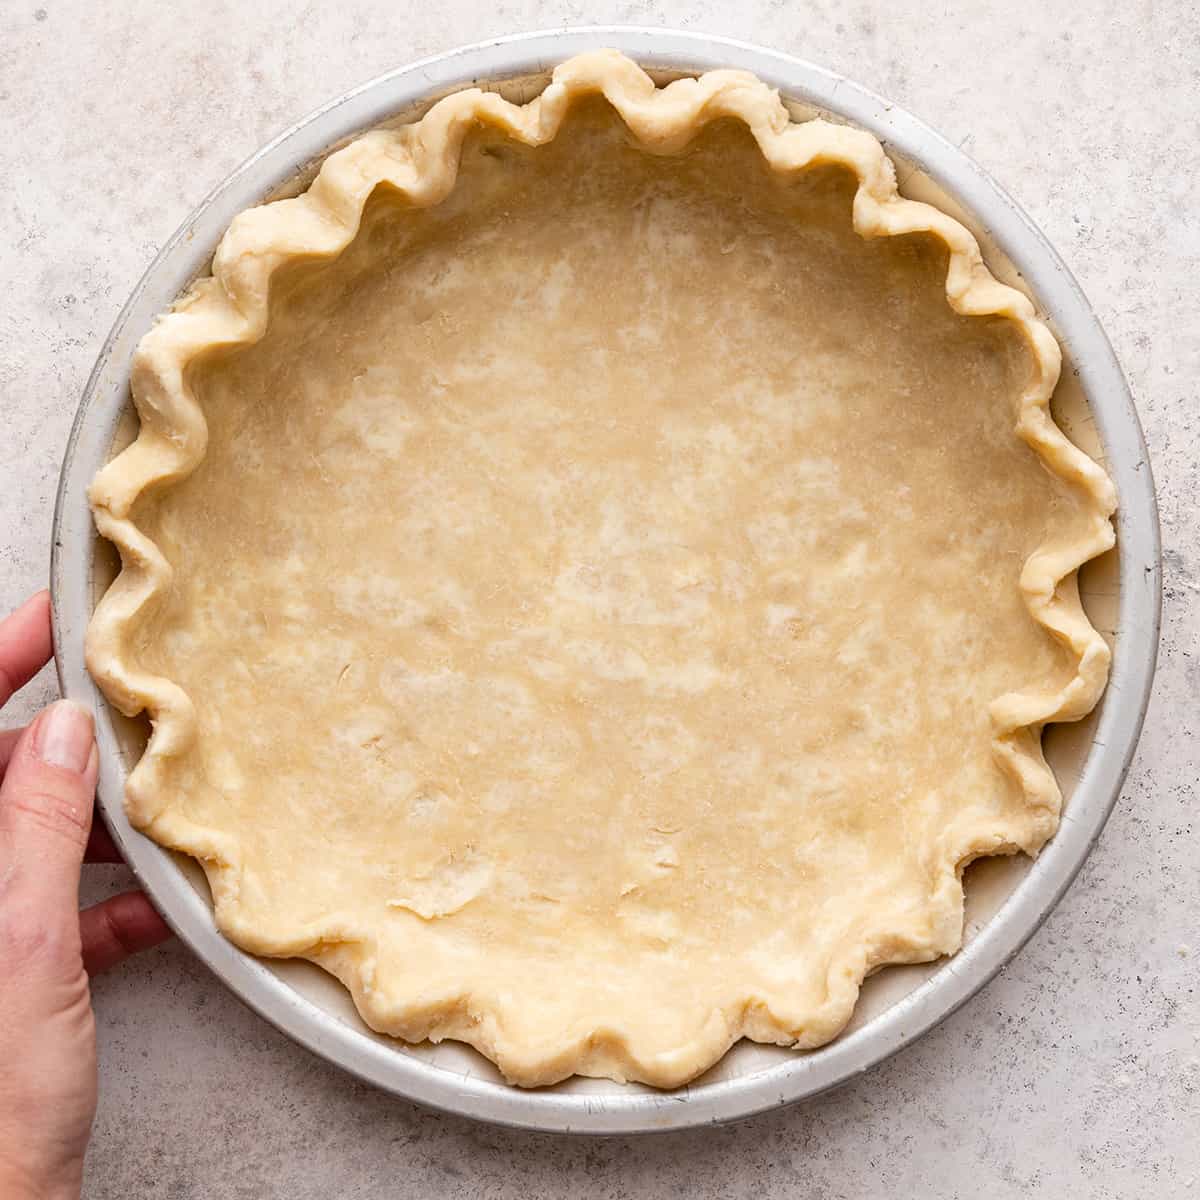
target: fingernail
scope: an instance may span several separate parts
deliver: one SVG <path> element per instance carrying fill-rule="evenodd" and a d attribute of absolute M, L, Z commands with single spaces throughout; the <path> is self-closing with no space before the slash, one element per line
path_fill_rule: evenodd
<path fill-rule="evenodd" d="M 69 700 L 60 700 L 50 707 L 39 721 L 34 750 L 42 760 L 51 765 L 82 774 L 88 766 L 94 743 L 92 718 L 87 710 Z"/>

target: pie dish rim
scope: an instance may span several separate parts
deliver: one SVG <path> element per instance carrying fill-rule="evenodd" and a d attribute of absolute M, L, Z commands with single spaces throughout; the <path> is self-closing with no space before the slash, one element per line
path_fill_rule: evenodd
<path fill-rule="evenodd" d="M 652 67 L 676 65 L 672 62 L 663 62 L 656 54 L 669 59 L 672 55 L 677 59 L 687 59 L 689 65 L 699 70 L 722 64 L 728 65 L 745 66 L 757 74 L 770 76 L 772 66 L 777 76 L 784 74 L 794 77 L 798 74 L 808 73 L 807 85 L 797 87 L 795 81 L 785 89 L 789 95 L 794 95 L 798 92 L 808 100 L 816 100 L 820 104 L 821 96 L 815 93 L 814 84 L 824 82 L 828 88 L 829 81 L 833 80 L 833 85 L 829 90 L 838 94 L 838 109 L 841 114 L 849 117 L 857 124 L 865 124 L 870 129 L 870 121 L 864 121 L 862 115 L 846 112 L 845 98 L 848 92 L 854 92 L 858 101 L 864 105 L 877 105 L 881 111 L 886 111 L 889 118 L 894 118 L 896 110 L 885 106 L 870 95 L 843 81 L 837 81 L 832 77 L 818 70 L 771 53 L 744 46 L 739 43 L 725 42 L 719 39 L 698 37 L 691 35 L 670 35 L 676 40 L 673 47 L 664 45 L 671 39 L 664 36 L 663 31 L 649 31 L 604 29 L 585 31 L 573 30 L 566 34 L 529 35 L 500 43 L 490 43 L 484 46 L 467 49 L 421 63 L 368 85 L 339 102 L 343 105 L 370 92 L 372 88 L 386 90 L 386 85 L 413 79 L 414 76 L 428 76 L 434 64 L 440 63 L 453 75 L 458 86 L 471 79 L 485 74 L 493 78 L 509 78 L 523 75 L 520 64 L 513 64 L 510 60 L 505 67 L 489 71 L 473 68 L 471 56 L 484 59 L 507 50 L 514 52 L 525 52 L 521 62 L 532 65 L 537 64 L 546 59 L 556 60 L 566 58 L 578 49 L 593 48 L 606 44 L 611 45 L 630 53 L 644 65 Z M 68 453 L 67 463 L 64 469 L 64 489 L 60 497 L 60 506 L 56 521 L 56 551 L 54 568 L 52 572 L 55 583 L 56 617 L 58 628 L 61 634 L 68 623 L 60 603 L 62 591 L 58 585 L 65 555 L 59 544 L 64 540 L 59 536 L 69 489 L 67 485 L 80 476 L 78 471 L 70 472 L 73 460 L 72 452 L 77 448 L 83 419 L 88 414 L 89 404 L 101 382 L 100 377 L 106 364 L 111 372 L 114 365 L 119 369 L 121 362 L 119 356 L 114 355 L 114 340 L 118 340 L 122 332 L 129 333 L 126 327 L 130 313 L 128 309 L 114 332 L 114 339 L 110 339 L 110 343 L 101 359 L 101 363 L 89 386 L 81 411 L 80 418 L 72 435 L 71 447 Z M 645 1121 L 640 1121 L 637 1114 L 638 1106 L 634 1101 L 652 1101 L 655 1097 L 634 1093 L 627 1097 L 623 1096 L 616 1099 L 596 1096 L 578 1097 L 557 1096 L 556 1101 L 575 1100 L 587 1100 L 587 1105 L 584 1111 L 592 1115 L 599 1106 L 613 1120 L 602 1122 L 584 1122 L 590 1125 L 600 1125 L 614 1132 L 624 1129 L 661 1127 L 658 1121 L 653 1119 L 656 1105 L 650 1104 Z M 569 1124 L 576 1126 L 580 1124 L 577 1113 L 575 1121 L 561 1111 L 557 1116 L 546 1113 L 538 1113 L 518 1114 L 511 1112 L 480 1111 L 478 1107 L 472 1110 L 447 1103 L 446 1098 L 421 1092 L 410 1087 L 406 1088 L 393 1083 L 383 1084 L 415 1098 L 447 1107 L 455 1107 L 460 1111 L 471 1111 L 471 1115 L 481 1116 L 516 1124 L 532 1124 L 539 1128 L 565 1128 Z M 285 145 L 288 140 L 309 129 L 321 116 L 337 112 L 339 105 L 335 103 L 301 124 L 247 164 L 210 198 L 198 213 L 198 217 L 207 210 L 211 213 L 214 201 L 220 198 L 226 198 L 231 185 L 270 155 L 271 151 Z M 776 1101 L 768 1100 L 764 1103 L 761 1095 L 757 1102 L 745 1103 L 721 1104 L 717 1111 L 703 1113 L 691 1112 L 686 1120 L 674 1120 L 669 1123 L 676 1127 L 681 1124 L 688 1124 L 715 1119 L 726 1119 L 753 1111 Z M 800 1087 L 780 1088 L 774 1085 L 767 1086 L 766 1091 L 779 1090 L 779 1099 L 795 1098 L 800 1094 L 809 1094 L 831 1084 L 830 1080 L 823 1083 L 811 1079 L 812 1069 L 806 1068 L 798 1072 Z M 56 643 L 60 647 L 59 660 L 59 669 L 67 694 L 73 694 L 71 685 L 73 681 L 78 684 L 77 675 L 81 665 L 77 660 L 69 661 L 64 647 L 72 640 L 61 635 Z M 121 810 L 120 787 L 113 793 L 110 780 L 106 778 L 102 785 L 101 800 L 106 812 L 112 820 L 114 808 Z M 1148 527 L 1150 536 L 1151 549 L 1155 544 L 1156 529 L 1153 508 L 1153 495 L 1151 487 L 1144 498 L 1149 500 L 1148 511 L 1139 509 L 1143 527 L 1143 540 Z M 691 1090 L 688 1103 L 697 1104 L 700 1093 L 740 1085 L 745 1088 L 748 1080 L 732 1080 L 714 1084 L 702 1084 Z M 123 842 L 136 840 L 138 844 L 133 858 L 143 860 L 147 858 L 146 847 L 151 846 L 149 842 L 129 832 L 127 828 L 114 830 L 118 835 L 118 840 Z M 1052 254 L 1032 228 L 994 186 L 983 180 L 984 185 L 990 186 L 999 200 L 1013 209 L 1015 215 L 1025 221 L 1025 229 L 1034 241 L 1041 241 L 1041 245 L 1035 247 L 1043 256 Z M 186 234 L 190 227 L 194 228 L 197 219 L 193 218 L 165 250 L 164 254 L 147 275 L 147 280 L 153 275 L 173 249 L 186 242 Z M 1114 409 L 1118 409 L 1122 398 L 1123 384 L 1109 353 L 1111 371 L 1108 382 L 1110 389 L 1114 381 L 1112 377 L 1115 373 L 1116 392 L 1105 392 L 1104 395 L 1112 395 Z M 1146 483 L 1148 483 L 1148 475 L 1144 468 L 1145 456 L 1136 427 L 1136 418 L 1133 417 L 1134 449 L 1140 451 L 1138 458 L 1139 468 Z M 1148 632 L 1153 643 L 1155 635 L 1157 615 L 1154 601 L 1156 592 L 1149 596 L 1150 608 L 1154 610 L 1149 623 L 1142 621 L 1143 632 Z M 753 1078 L 758 1079 L 760 1083 L 766 1084 L 768 1079 L 776 1079 L 780 1070 L 787 1072 L 787 1067 L 771 1069 Z M 876 1022 L 852 1035 L 852 1039 L 871 1033 L 874 1027 L 893 1015 L 890 1011 Z M 1015 944 L 995 965 L 986 964 L 984 978 L 990 975 L 1016 948 Z M 1075 862 L 1061 882 L 1056 880 L 1055 891 L 1061 891 L 1079 865 Z M 1113 784 L 1112 793 L 1105 804 L 1102 800 L 1103 811 L 1099 819 L 1101 824 L 1115 796 L 1117 786 Z M 964 955 L 968 954 L 979 942 L 965 949 L 954 959 L 954 963 L 961 967 Z M 740 54 L 743 59 L 748 57 L 766 60 L 768 68 L 764 69 L 761 61 L 749 62 L 742 61 L 738 62 L 732 61 Z M 318 1038 L 310 1036 L 308 1040 L 302 1037 L 298 1038 L 314 1048 L 321 1049 Z M 393 95 L 392 101 L 379 105 L 383 111 L 400 107 Z M 827 1049 L 807 1056 L 798 1062 L 811 1064 L 814 1057 L 825 1054 Z M 144 861 L 134 861 L 133 865 L 144 877 L 150 873 L 144 869 Z M 936 138 L 907 118 L 907 121 L 925 136 L 927 140 Z M 1155 554 L 1152 562 L 1147 569 L 1156 580 L 1157 555 Z M 347 131 L 360 128 L 373 122 L 352 121 Z M 213 965 L 211 954 L 212 947 L 208 946 L 208 954 L 196 947 L 203 957 Z M 1122 489 L 1122 513 L 1130 501 L 1125 490 Z M 1059 264 L 1052 262 L 1067 283 L 1072 284 Z M 143 294 L 146 284 L 145 279 L 134 297 L 135 302 Z M 1047 304 L 1044 291 L 1039 288 L 1039 298 L 1043 303 L 1043 307 L 1052 307 Z M 938 149 L 951 150 L 951 156 L 958 154 L 959 159 L 962 155 L 943 144 Z M 917 989 L 918 994 L 937 979 L 936 974 L 927 984 Z M 1089 389 L 1089 393 L 1093 398 L 1092 402 L 1095 407 L 1097 394 L 1094 389 Z M 1040 863 L 1033 868 L 1035 874 L 1042 863 L 1050 853 L 1048 849 Z M 453 90 L 451 80 L 447 77 L 445 90 Z M 94 691 L 84 697 L 95 702 L 96 697 Z M 623 1106 L 629 1108 L 628 1113 L 620 1113 L 615 1110 Z M 1083 302 L 1076 289 L 1074 298 L 1077 304 Z M 1132 409 L 1127 407 L 1124 417 L 1132 418 Z M 1135 726 L 1140 724 L 1140 711 L 1133 720 Z M 662 49 L 656 51 L 652 43 L 664 44 Z M 1032 931 L 1031 927 L 1020 936 L 1020 941 Z M 279 1023 L 277 1015 L 263 1014 Z M 1028 880 L 1016 890 L 1028 889 Z M 1096 328 L 1095 332 L 1103 344 L 1103 336 Z M 355 1065 L 343 1062 L 349 1069 L 356 1070 Z M 832 1046 L 844 1045 L 847 1039 L 832 1044 Z M 536 1107 L 543 1109 L 555 1106 L 540 1104 Z M 1133 738 L 1136 734 L 1136 727 L 1132 736 L 1128 738 L 1131 747 Z M 325 145 L 337 138 L 324 138 Z M 255 964 L 261 972 L 265 973 L 265 969 L 259 964 Z M 1121 764 L 1121 774 L 1127 764 L 1127 760 Z M 511 1089 L 502 1089 L 506 1095 L 511 1095 Z M 157 890 L 151 885 L 152 894 L 158 896 Z M 113 758 L 110 745 L 107 759 Z M 1047 903 L 1038 918 L 1050 907 Z M 1073 811 L 1073 824 L 1077 823 L 1074 819 L 1079 815 Z M 581 38 L 587 38 L 583 45 L 578 44 Z M 707 58 L 701 48 L 707 46 Z M 292 1027 L 287 1030 L 297 1036 L 296 1032 Z M 978 213 L 978 205 L 972 205 L 973 210 Z M 992 924 L 996 923 L 1003 914 L 999 914 Z M 539 1101 L 546 1093 L 538 1093 Z M 233 950 L 233 954 L 242 957 L 238 951 Z M 955 1006 L 965 995 L 954 1001 Z M 265 176 L 265 172 L 259 170 L 260 177 Z M 165 860 L 167 856 L 162 852 L 158 852 Z M 384 1082 L 372 1076 L 374 1082 Z M 118 819 L 114 823 L 120 826 L 122 822 Z M 229 983 L 225 972 L 219 970 Z M 1143 596 L 1143 610 L 1147 598 Z M 1127 553 L 1122 553 L 1122 559 L 1127 558 Z M 412 90 L 417 91 L 421 90 L 419 85 Z M 1122 691 L 1122 700 L 1128 694 Z M 1124 724 L 1129 725 L 1128 714 Z M 1126 563 L 1122 562 L 1124 580 L 1124 570 Z M 549 43 L 553 43 L 554 49 L 549 48 Z M 1149 517 L 1148 526 L 1145 520 L 1145 516 Z M 1090 318 L 1084 305 L 1084 313 Z M 1117 669 L 1114 662 L 1114 678 Z M 1144 682 L 1148 686 L 1148 674 Z M 236 990 L 241 991 L 237 986 L 231 984 Z M 86 485 L 87 476 L 82 476 Z M 133 340 L 137 341 L 137 335 L 133 335 Z M 498 1085 L 484 1085 L 493 1088 Z M 73 641 L 78 643 L 78 635 Z M 890 138 L 893 143 L 898 139 Z M 962 189 L 956 189 L 960 195 Z M 1106 443 L 1106 449 L 1112 450 Z M 168 916 L 172 915 L 168 907 Z M 242 992 L 243 998 L 249 998 Z M 232 211 L 239 211 L 235 206 Z M 154 847 L 151 855 L 158 848 Z M 186 889 L 186 882 L 181 881 Z M 359 1070 L 359 1073 L 370 1073 Z M 776 82 L 769 78 L 768 82 Z M 1106 344 L 1102 348 L 1108 350 Z M 76 627 L 75 634 L 80 631 Z M 484 1110 L 490 1106 L 484 1105 Z M 228 211 L 228 204 L 224 209 Z M 976 168 L 975 173 L 980 174 Z"/>

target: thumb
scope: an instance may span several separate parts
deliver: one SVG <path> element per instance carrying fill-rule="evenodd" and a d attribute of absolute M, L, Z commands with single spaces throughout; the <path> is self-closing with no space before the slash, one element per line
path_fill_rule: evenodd
<path fill-rule="evenodd" d="M 22 907 L 39 914 L 46 923 L 58 926 L 60 922 L 76 925 L 81 864 L 91 825 L 98 761 L 91 714 L 71 701 L 61 700 L 48 708 L 26 729 L 15 748 L 0 790 L 0 884 L 6 900 L 19 897 Z"/>

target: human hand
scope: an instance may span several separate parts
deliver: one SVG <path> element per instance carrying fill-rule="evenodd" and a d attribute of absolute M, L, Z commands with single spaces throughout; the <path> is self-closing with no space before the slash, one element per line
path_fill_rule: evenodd
<path fill-rule="evenodd" d="M 78 912 L 81 861 L 117 862 L 121 860 L 105 830 L 91 821 L 98 764 L 91 714 L 69 701 L 60 701 L 43 711 L 26 729 L 0 733 L 0 1195 L 9 1200 L 74 1198 L 80 1195 L 84 1154 L 96 1106 L 97 1080 L 94 1022 L 88 977 L 169 936 L 169 930 L 141 892 L 128 892 Z M 51 653 L 50 599 L 43 591 L 0 624 L 0 707 L 48 661 Z"/>

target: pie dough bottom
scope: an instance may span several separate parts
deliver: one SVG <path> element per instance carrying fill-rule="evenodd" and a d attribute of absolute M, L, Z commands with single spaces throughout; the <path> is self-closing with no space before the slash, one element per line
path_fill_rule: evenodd
<path fill-rule="evenodd" d="M 1077 659 L 1034 620 L 1019 584 L 1024 562 L 1046 541 L 1087 537 L 1095 511 L 1014 432 L 1035 363 L 1019 323 L 1000 316 L 959 316 L 946 301 L 947 246 L 931 234 L 863 239 L 850 224 L 857 178 L 840 165 L 776 174 L 741 121 L 714 122 L 680 154 L 648 154 L 602 100 L 581 101 L 553 142 L 533 149 L 486 125 L 467 135 L 454 191 L 430 208 L 383 184 L 370 197 L 357 238 L 332 261 L 313 256 L 275 271 L 267 333 L 253 345 L 211 349 L 187 367 L 208 427 L 207 453 L 191 476 L 140 497 L 132 518 L 174 569 L 169 591 L 135 635 L 140 668 L 179 684 L 195 708 L 195 740 L 159 766 L 155 802 L 133 812 L 150 834 L 204 858 L 222 929 L 249 951 L 308 957 L 345 981 L 369 1025 L 408 1040 L 462 1038 L 493 1058 L 510 1081 L 537 1086 L 576 1073 L 676 1086 L 710 1066 L 737 1037 L 812 1048 L 835 1036 L 849 1017 L 863 974 L 881 963 L 931 960 L 961 943 L 961 866 L 976 855 L 1037 850 L 1057 826 L 1057 794 L 1033 796 L 995 754 L 992 702 L 1013 691 L 1061 692 L 1076 674 Z"/>

